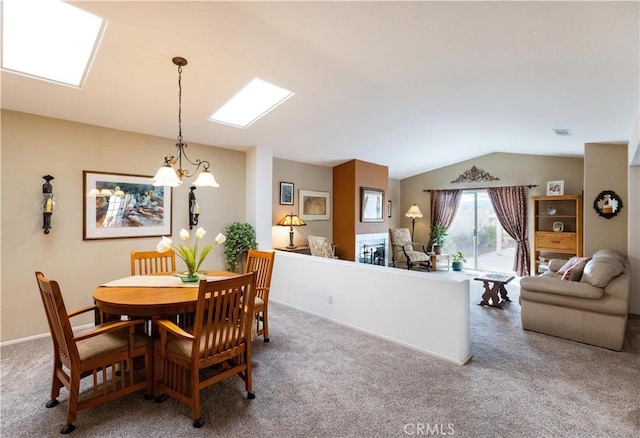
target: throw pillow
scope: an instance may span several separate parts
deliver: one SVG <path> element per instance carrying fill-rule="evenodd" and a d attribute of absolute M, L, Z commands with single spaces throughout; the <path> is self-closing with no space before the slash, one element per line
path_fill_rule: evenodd
<path fill-rule="evenodd" d="M 593 286 L 602 288 L 606 287 L 611 280 L 622 273 L 624 269 L 623 265 L 615 258 L 603 258 L 594 259 L 587 263 L 584 268 L 583 275 L 580 281 L 587 283 Z"/>
<path fill-rule="evenodd" d="M 573 266 L 578 263 L 582 260 L 582 257 L 573 256 L 557 271 L 558 274 L 563 274 L 569 269 Z"/>
<path fill-rule="evenodd" d="M 579 281 L 583 273 L 583 270 L 588 261 L 591 260 L 591 257 L 584 257 L 579 260 L 565 271 L 562 276 L 562 280 L 573 281 Z"/>

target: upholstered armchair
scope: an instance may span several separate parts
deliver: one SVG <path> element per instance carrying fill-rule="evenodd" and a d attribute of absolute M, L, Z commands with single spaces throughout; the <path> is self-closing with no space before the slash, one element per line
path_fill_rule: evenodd
<path fill-rule="evenodd" d="M 426 250 L 426 245 L 421 243 L 412 242 L 410 232 L 408 228 L 390 228 L 389 233 L 392 252 L 392 263 L 395 268 L 398 262 L 402 262 L 407 264 L 407 269 L 411 269 L 415 266 L 424 266 L 429 272 L 431 269 L 431 260 Z"/>
<path fill-rule="evenodd" d="M 334 247 L 330 242 L 328 238 L 324 237 L 316 236 L 308 236 L 308 243 L 310 251 L 312 256 L 316 256 L 328 258 L 337 258 L 334 253 Z"/>

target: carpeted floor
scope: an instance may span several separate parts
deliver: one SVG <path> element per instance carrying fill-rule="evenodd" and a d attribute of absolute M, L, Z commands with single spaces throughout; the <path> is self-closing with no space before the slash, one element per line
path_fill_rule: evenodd
<path fill-rule="evenodd" d="M 466 437 L 640 437 L 640 318 L 630 319 L 623 352 L 616 352 L 521 330 L 517 282 L 507 285 L 513 301 L 502 310 L 477 305 L 482 291 L 480 282 L 471 281 L 471 351 L 474 357 L 466 366 L 459 366 L 289 308 L 273 302 L 270 315 L 271 343 L 254 342 L 254 378 L 255 400 L 247 400 L 241 380 L 237 377 L 202 391 L 204 424 L 201 430 L 192 428 L 187 407 L 171 399 L 162 404 L 142 400 L 142 392 L 79 413 L 73 437 L 388 437 L 444 435 Z M 50 389 L 51 341 L 47 338 L 1 348 L 1 436 L 6 437 L 56 437 L 65 421 L 66 402 L 52 409 L 44 408 Z"/>

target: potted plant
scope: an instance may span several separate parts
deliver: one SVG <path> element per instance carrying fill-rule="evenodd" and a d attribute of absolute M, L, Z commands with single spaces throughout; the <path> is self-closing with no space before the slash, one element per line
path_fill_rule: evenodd
<path fill-rule="evenodd" d="M 441 254 L 441 250 L 444 243 L 445 238 L 447 235 L 446 228 L 442 225 L 438 223 L 431 226 L 431 230 L 432 250 L 435 254 Z"/>
<path fill-rule="evenodd" d="M 452 255 L 452 269 L 455 271 L 462 271 L 463 265 L 466 260 L 463 253 L 459 251 Z"/>
<path fill-rule="evenodd" d="M 224 252 L 228 270 L 234 272 L 241 272 L 244 267 L 244 263 L 248 249 L 257 249 L 256 235 L 254 229 L 251 224 L 246 223 L 234 222 L 227 227 L 225 231 L 226 240 L 224 242 L 225 248 Z"/>

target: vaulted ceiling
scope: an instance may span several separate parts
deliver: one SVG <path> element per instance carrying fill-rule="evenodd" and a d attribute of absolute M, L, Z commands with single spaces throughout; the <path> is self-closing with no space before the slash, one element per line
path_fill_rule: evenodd
<path fill-rule="evenodd" d="M 175 56 L 185 57 L 189 62 L 182 72 L 184 141 L 242 150 L 254 146 L 272 149 L 275 157 L 323 165 L 333 165 L 355 158 L 389 166 L 391 177 L 402 178 L 491 152 L 581 156 L 585 142 L 628 141 L 639 107 L 639 3 L 633 2 L 291 2 L 82 1 L 73 4 L 108 20 L 107 28 L 84 86 L 79 90 L 2 71 L 2 108 L 175 139 L 177 132 L 177 70 L 170 60 Z M 255 76 L 296 92 L 292 98 L 245 130 L 206 121 L 208 116 Z M 572 136 L 557 137 L 553 128 L 571 129 Z M 165 154 L 172 151 L 173 141 L 168 140 Z"/>

